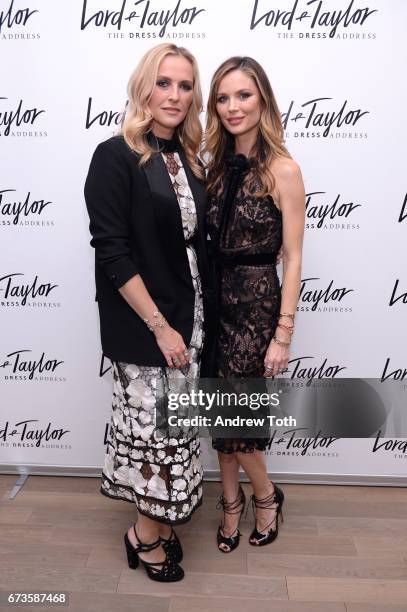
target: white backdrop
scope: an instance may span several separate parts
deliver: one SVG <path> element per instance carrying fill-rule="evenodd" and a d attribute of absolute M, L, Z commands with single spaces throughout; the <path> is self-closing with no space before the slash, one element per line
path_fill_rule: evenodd
<path fill-rule="evenodd" d="M 305 376 L 308 368 L 344 367 L 337 376 L 400 379 L 407 375 L 406 344 L 407 275 L 405 269 L 407 210 L 404 170 L 406 126 L 405 46 L 403 40 L 407 6 L 402 0 L 234 0 L 228 3 L 203 0 L 0 0 L 0 218 L 1 240 L 0 279 L 0 376 L 1 388 L 0 463 L 3 469 L 36 472 L 58 467 L 64 472 L 99 469 L 103 462 L 105 430 L 109 419 L 111 385 L 109 361 L 101 362 L 97 309 L 94 301 L 93 252 L 90 247 L 83 186 L 92 153 L 98 143 L 114 134 L 126 101 L 127 79 L 143 53 L 153 45 L 167 40 L 188 47 L 199 60 L 205 99 L 214 69 L 230 55 L 252 55 L 266 68 L 283 115 L 288 149 L 301 166 L 308 196 L 301 293 L 289 377 Z M 394 436 L 387 422 L 380 429 L 388 436 L 388 449 L 375 447 L 375 439 L 340 439 L 327 448 L 311 448 L 303 455 L 286 439 L 271 446 L 268 456 L 270 470 L 287 479 L 377 482 L 402 481 L 407 465 L 406 444 L 393 451 Z M 204 460 L 208 473 L 216 469 L 216 459 L 204 441 Z"/>

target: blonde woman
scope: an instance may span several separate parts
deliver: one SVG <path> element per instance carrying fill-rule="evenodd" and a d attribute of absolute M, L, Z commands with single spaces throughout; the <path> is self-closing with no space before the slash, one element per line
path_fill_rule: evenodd
<path fill-rule="evenodd" d="M 95 150 L 84 189 L 90 219 L 91 245 L 95 248 L 97 296 L 103 353 L 112 360 L 114 386 L 110 435 L 102 475 L 101 492 L 109 497 L 134 503 L 138 511 L 137 525 L 130 527 L 124 538 L 129 566 L 136 569 L 140 559 L 151 579 L 158 581 L 177 581 L 183 578 L 181 543 L 171 526 L 187 522 L 202 500 L 202 471 L 198 438 L 195 431 L 183 431 L 181 437 L 170 438 L 157 429 L 155 418 L 172 378 L 198 377 L 203 338 L 204 302 L 202 286 L 207 270 L 203 224 L 206 195 L 203 180 L 204 174 L 197 157 L 201 139 L 200 115 L 202 100 L 197 64 L 189 50 L 170 44 L 161 44 L 147 52 L 130 78 L 128 89 L 129 105 L 121 134 L 101 143 Z"/>
<path fill-rule="evenodd" d="M 304 187 L 299 167 L 290 156 L 283 142 L 283 132 L 279 110 L 266 73 L 254 59 L 247 57 L 233 57 L 223 63 L 214 73 L 209 94 L 205 150 L 209 156 L 208 190 L 210 194 L 206 218 L 215 262 L 218 292 L 219 323 L 213 373 L 217 376 L 228 378 L 275 376 L 287 367 L 291 337 L 294 330 L 294 316 L 299 295 L 302 245 L 305 211 Z M 253 437 L 244 439 L 213 439 L 212 444 L 218 452 L 223 489 L 220 501 L 224 514 L 217 536 L 218 549 L 227 554 L 238 546 L 240 535 L 238 524 L 245 505 L 245 495 L 239 484 L 239 467 L 243 468 L 253 487 L 252 501 L 256 517 L 255 527 L 249 539 L 250 545 L 261 546 L 271 543 L 277 536 L 284 495 L 281 489 L 269 481 L 264 454 L 269 442 L 268 438 Z M 283 255 L 283 275 L 281 288 L 276 269 L 276 259 L 281 246 Z"/>

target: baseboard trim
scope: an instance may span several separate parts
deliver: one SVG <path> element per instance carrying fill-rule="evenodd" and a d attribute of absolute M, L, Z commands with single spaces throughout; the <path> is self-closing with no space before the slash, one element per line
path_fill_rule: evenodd
<path fill-rule="evenodd" d="M 374 486 L 407 487 L 407 477 L 396 475 L 375 475 L 353 474 L 322 474 L 318 473 L 310 474 L 288 473 L 281 472 L 277 473 L 273 472 L 268 474 L 273 480 L 279 483 L 294 484 L 307 484 L 363 486 Z M 16 465 L 0 464 L 0 474 L 11 475 L 54 476 L 101 477 L 101 467 L 89 466 L 48 466 L 37 464 Z M 220 473 L 216 470 L 205 470 L 204 475 L 205 481 L 220 481 Z M 241 479 L 243 483 L 249 480 L 242 474 Z"/>

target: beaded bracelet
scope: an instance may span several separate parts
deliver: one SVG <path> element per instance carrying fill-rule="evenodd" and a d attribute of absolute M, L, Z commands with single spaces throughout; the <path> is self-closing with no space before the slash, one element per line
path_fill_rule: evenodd
<path fill-rule="evenodd" d="M 154 332 L 157 327 L 163 328 L 167 322 L 164 316 L 157 310 L 153 312 L 153 317 L 155 320 L 151 322 L 146 318 L 143 319 L 144 323 L 147 325 L 148 329 L 152 332 Z"/>

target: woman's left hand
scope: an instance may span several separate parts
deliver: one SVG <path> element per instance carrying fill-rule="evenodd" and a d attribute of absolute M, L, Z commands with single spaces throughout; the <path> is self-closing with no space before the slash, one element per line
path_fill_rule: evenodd
<path fill-rule="evenodd" d="M 280 374 L 288 367 L 289 351 L 289 347 L 285 347 L 281 346 L 275 342 L 271 341 L 267 351 L 264 363 L 265 368 L 264 377 L 273 377 Z M 290 338 L 286 339 L 281 333 L 277 337 L 284 342 L 289 342 Z"/>

